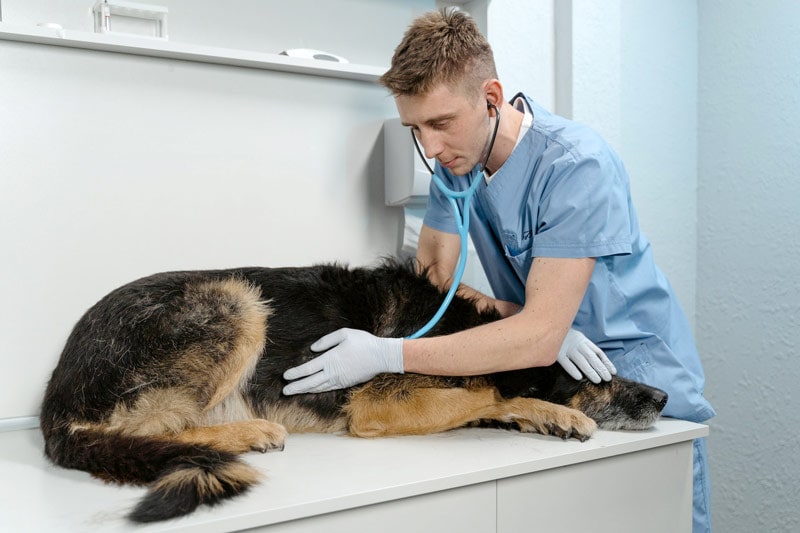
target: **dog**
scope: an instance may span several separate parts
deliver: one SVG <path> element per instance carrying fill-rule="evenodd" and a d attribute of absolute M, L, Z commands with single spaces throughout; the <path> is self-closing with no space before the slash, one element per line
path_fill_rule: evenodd
<path fill-rule="evenodd" d="M 341 327 L 361 329 L 383 337 L 410 336 L 436 312 L 443 295 L 413 263 L 389 259 L 373 267 L 354 268 L 336 264 L 280 268 L 251 267 L 227 270 L 160 273 L 134 281 L 111 292 L 86 312 L 73 328 L 46 388 L 40 416 L 46 456 L 58 466 L 83 470 L 105 481 L 147 485 L 149 490 L 128 516 L 133 522 L 151 522 L 188 514 L 202 504 L 211 505 L 241 493 L 259 481 L 260 474 L 238 456 L 249 451 L 282 450 L 287 432 L 345 432 L 360 437 L 425 434 L 473 425 L 490 425 L 584 441 L 599 427 L 610 429 L 646 429 L 658 419 L 668 397 L 663 391 L 619 377 L 600 384 L 572 378 L 558 365 L 470 377 L 441 377 L 412 374 L 382 374 L 360 386 L 325 393 L 283 396 L 283 372 L 316 356 L 308 347 L 319 338 Z M 457 296 L 429 335 L 450 334 L 501 318 L 495 310 L 479 310 L 474 302 Z"/>

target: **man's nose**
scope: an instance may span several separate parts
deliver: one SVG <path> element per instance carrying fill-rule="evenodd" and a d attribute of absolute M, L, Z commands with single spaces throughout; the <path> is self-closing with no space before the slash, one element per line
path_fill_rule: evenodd
<path fill-rule="evenodd" d="M 429 159 L 435 159 L 443 150 L 443 144 L 439 135 L 432 131 L 428 130 L 429 131 L 420 130 L 417 136 L 417 140 L 421 145 L 426 158 Z"/>

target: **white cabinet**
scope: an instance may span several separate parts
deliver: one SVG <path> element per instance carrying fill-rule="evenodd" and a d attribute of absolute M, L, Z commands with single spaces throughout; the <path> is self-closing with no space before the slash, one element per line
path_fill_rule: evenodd
<path fill-rule="evenodd" d="M 480 484 L 463 487 L 361 507 L 349 510 L 321 515 L 249 530 L 261 533 L 348 533 L 361 532 L 394 533 L 456 532 L 471 533 L 487 533 L 496 531 L 496 482 L 486 482 Z"/>
<path fill-rule="evenodd" d="M 645 532 L 652 533 L 690 533 L 692 525 L 692 442 L 687 441 L 679 443 L 515 477 L 498 481 L 497 494 L 497 533 L 535 531 L 591 531 L 595 533 Z"/>

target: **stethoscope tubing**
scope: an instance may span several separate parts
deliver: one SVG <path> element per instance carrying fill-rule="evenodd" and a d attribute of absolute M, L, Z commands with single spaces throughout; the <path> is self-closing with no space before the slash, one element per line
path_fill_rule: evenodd
<path fill-rule="evenodd" d="M 487 106 L 494 108 L 496 115 L 496 122 L 485 158 L 480 170 L 466 190 L 462 191 L 455 191 L 446 186 L 429 166 L 412 130 L 412 138 L 417 151 L 431 174 L 433 180 L 439 190 L 447 197 L 452 209 L 460 238 L 460 252 L 452 282 L 439 308 L 432 318 L 421 328 L 416 332 L 406 337 L 406 339 L 415 339 L 424 336 L 436 325 L 448 308 L 459 286 L 464 273 L 468 251 L 468 240 L 470 204 L 479 184 L 484 178 L 484 172 L 495 141 L 499 125 L 500 117 L 499 110 L 492 103 Z M 456 199 L 464 199 L 463 213 L 459 208 Z"/>

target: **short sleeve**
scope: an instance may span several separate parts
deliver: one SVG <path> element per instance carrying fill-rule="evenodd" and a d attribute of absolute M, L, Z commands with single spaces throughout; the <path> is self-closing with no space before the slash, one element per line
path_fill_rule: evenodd
<path fill-rule="evenodd" d="M 631 253 L 632 233 L 632 206 L 629 201 L 629 186 L 627 175 L 618 158 L 610 151 L 589 156 L 576 157 L 574 153 L 566 151 L 554 162 L 540 199 L 540 205 L 532 251 L 534 256 L 545 257 L 598 257 Z"/>

